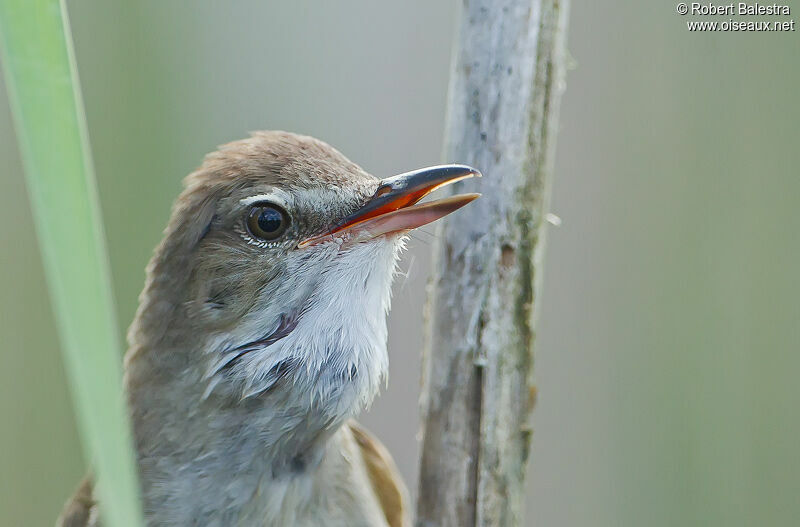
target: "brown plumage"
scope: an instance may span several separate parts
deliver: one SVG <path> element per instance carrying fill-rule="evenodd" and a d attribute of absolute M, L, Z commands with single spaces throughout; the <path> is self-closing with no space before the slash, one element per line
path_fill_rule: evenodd
<path fill-rule="evenodd" d="M 283 132 L 260 132 L 207 156 L 202 166 L 185 180 L 185 189 L 175 204 L 163 239 L 149 264 L 138 312 L 127 337 L 130 345 L 125 361 L 125 385 L 133 426 L 146 523 L 154 525 L 408 526 L 406 491 L 390 455 L 379 441 L 350 419 L 373 400 L 386 374 L 386 314 L 393 271 L 407 231 L 443 216 L 475 199 L 476 195 L 457 196 L 420 205 L 416 203 L 437 186 L 478 174 L 468 167 L 449 165 L 377 180 L 320 140 Z M 64 509 L 58 525 L 73 527 L 98 526 L 98 513 L 87 478 Z"/>
<path fill-rule="evenodd" d="M 391 456 L 382 443 L 356 422 L 352 420 L 350 427 L 357 444 L 367 470 L 372 487 L 381 505 L 383 512 L 390 527 L 404 527 L 408 524 L 407 493 Z"/>
<path fill-rule="evenodd" d="M 350 421 L 347 425 L 358 448 L 359 454 L 366 469 L 371 485 L 371 489 L 380 504 L 384 516 L 389 527 L 410 527 L 407 489 L 403 483 L 393 459 L 382 443 L 355 421 Z M 80 484 L 75 493 L 65 505 L 57 522 L 57 527 L 98 527 L 97 519 L 98 517 L 97 504 L 92 495 L 92 480 L 87 476 Z"/>

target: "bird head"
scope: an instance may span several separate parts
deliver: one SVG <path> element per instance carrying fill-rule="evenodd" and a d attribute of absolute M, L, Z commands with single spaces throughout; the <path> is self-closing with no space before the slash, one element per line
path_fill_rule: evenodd
<path fill-rule="evenodd" d="M 247 139 L 231 143 L 208 155 L 200 168 L 185 179 L 185 189 L 176 202 L 165 235 L 148 268 L 148 278 L 135 321 L 129 333 L 128 382 L 144 387 L 143 375 L 196 391 L 198 399 L 218 398 L 234 402 L 266 395 L 280 387 L 290 386 L 312 404 L 326 405 L 331 414 L 343 415 L 368 403 L 377 391 L 387 369 L 385 314 L 389 307 L 390 285 L 407 232 L 444 216 L 474 200 L 478 194 L 463 194 L 425 203 L 419 201 L 440 186 L 479 174 L 476 170 L 457 164 L 418 170 L 385 179 L 374 178 L 324 142 L 284 132 L 260 132 Z"/>

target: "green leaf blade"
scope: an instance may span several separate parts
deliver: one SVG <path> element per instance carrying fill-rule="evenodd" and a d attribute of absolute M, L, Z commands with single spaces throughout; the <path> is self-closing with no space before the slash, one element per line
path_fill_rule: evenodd
<path fill-rule="evenodd" d="M 87 459 L 91 460 L 96 477 L 96 494 L 100 501 L 104 522 L 111 527 L 142 526 L 138 486 L 130 430 L 121 383 L 120 340 L 113 309 L 110 275 L 84 116 L 65 6 L 57 0 L 0 0 L 0 45 L 10 100 L 26 174 L 29 195 L 63 353 Z"/>

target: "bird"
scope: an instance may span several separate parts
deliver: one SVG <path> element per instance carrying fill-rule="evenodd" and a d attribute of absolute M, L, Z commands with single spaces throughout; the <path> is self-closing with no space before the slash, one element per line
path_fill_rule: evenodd
<path fill-rule="evenodd" d="M 452 213 L 480 196 L 471 192 L 431 201 L 420 201 L 439 187 L 481 174 L 467 165 L 439 165 L 380 179 L 363 170 L 331 146 L 313 137 L 280 131 L 263 131 L 222 146 L 205 157 L 200 167 L 185 178 L 182 192 L 175 201 L 164 235 L 146 269 L 146 282 L 129 332 L 123 382 L 132 429 L 146 525 L 255 526 L 405 527 L 410 525 L 407 491 L 392 457 L 380 441 L 353 419 L 373 401 L 388 376 L 387 325 L 392 280 L 410 231 Z M 98 527 L 102 522 L 88 476 L 65 506 L 56 524 L 65 527 Z"/>

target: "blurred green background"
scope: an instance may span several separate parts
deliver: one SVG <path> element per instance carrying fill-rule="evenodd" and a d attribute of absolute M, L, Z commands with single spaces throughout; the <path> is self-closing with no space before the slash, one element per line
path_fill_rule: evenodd
<path fill-rule="evenodd" d="M 550 231 L 536 362 L 539 391 L 530 482 L 529 525 L 727 525 L 795 525 L 800 514 L 800 384 L 800 213 L 800 33 L 690 33 L 672 2 L 572 2 L 568 46 L 574 61 L 563 100 L 552 209 L 564 222 Z M 380 177 L 440 161 L 448 72 L 459 3 L 341 1 L 333 3 L 171 1 L 109 2 L 72 0 L 69 5 L 112 262 L 117 310 L 123 327 L 131 321 L 149 254 L 159 239 L 181 179 L 215 146 L 257 129 L 285 129 L 319 136 Z M 49 526 L 86 467 L 80 453 L 5 94 L 0 85 L 0 292 L 0 526 Z M 405 275 L 398 277 L 390 323 L 391 386 L 363 420 L 386 441 L 412 488 L 415 484 L 421 310 L 432 235 L 420 232 L 404 260 Z"/>

